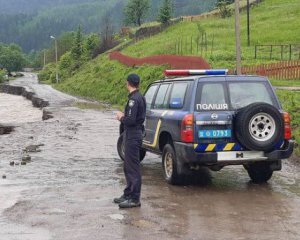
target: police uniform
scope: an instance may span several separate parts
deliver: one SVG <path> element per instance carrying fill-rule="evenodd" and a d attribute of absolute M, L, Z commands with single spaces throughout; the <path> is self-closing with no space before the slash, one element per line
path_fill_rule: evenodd
<path fill-rule="evenodd" d="M 124 196 L 133 200 L 139 202 L 140 198 L 141 190 L 141 183 L 140 156 L 139 156 L 142 143 L 143 133 L 143 124 L 145 120 L 146 112 L 146 102 L 144 96 L 140 94 L 139 90 L 135 90 L 128 95 L 128 101 L 125 108 L 124 117 L 120 120 L 124 126 L 124 132 L 125 150 L 124 171 L 127 185 L 124 191 Z"/>

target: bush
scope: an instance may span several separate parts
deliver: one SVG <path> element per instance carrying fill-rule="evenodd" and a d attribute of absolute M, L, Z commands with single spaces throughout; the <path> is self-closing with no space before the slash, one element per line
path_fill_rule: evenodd
<path fill-rule="evenodd" d="M 59 67 L 59 71 L 60 79 L 63 80 L 71 76 L 73 71 L 77 68 L 77 61 L 75 60 L 74 59 L 71 52 L 67 52 L 60 58 Z"/>
<path fill-rule="evenodd" d="M 56 82 L 56 67 L 55 63 L 48 63 L 44 68 L 38 75 L 38 80 L 41 82 Z"/>
<path fill-rule="evenodd" d="M 7 74 L 6 70 L 0 70 L 0 83 L 4 82 L 5 78 L 6 73 Z"/>
<path fill-rule="evenodd" d="M 219 8 L 221 18 L 225 18 L 233 16 L 232 15 L 232 11 L 229 7 L 228 5 L 228 1 L 222 0 L 223 1 L 219 1 L 216 6 L 217 6 L 218 10 Z"/>

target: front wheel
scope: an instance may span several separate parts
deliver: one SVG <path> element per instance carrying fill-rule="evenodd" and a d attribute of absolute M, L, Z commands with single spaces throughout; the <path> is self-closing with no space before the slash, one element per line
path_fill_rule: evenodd
<path fill-rule="evenodd" d="M 247 171 L 249 176 L 254 183 L 259 184 L 267 182 L 272 176 L 273 172 L 273 170 L 271 169 L 269 164 L 263 162 L 261 163 L 256 163 L 249 165 L 245 167 Z"/>
<path fill-rule="evenodd" d="M 119 136 L 117 144 L 117 149 L 119 157 L 124 161 L 125 157 L 125 142 L 123 141 L 124 137 L 124 133 L 123 133 Z M 140 148 L 140 162 L 142 162 L 145 157 L 146 153 L 146 150 L 142 148 Z"/>
<path fill-rule="evenodd" d="M 162 159 L 162 163 L 164 172 L 164 176 L 166 180 L 169 184 L 176 185 L 177 185 L 181 184 L 183 180 L 183 176 L 179 174 L 178 175 L 177 166 L 177 162 L 176 155 L 174 149 L 170 144 L 166 144 L 163 150 Z"/>

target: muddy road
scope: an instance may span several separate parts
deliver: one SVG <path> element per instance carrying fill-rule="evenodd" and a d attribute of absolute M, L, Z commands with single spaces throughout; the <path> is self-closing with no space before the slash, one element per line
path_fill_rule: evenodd
<path fill-rule="evenodd" d="M 41 122 L 41 110 L 31 107 L 29 101 L 17 96 L 0 94 L 0 122 L 13 123 L 17 126 L 12 134 L 0 136 L 0 240 L 70 240 L 129 239 L 282 239 L 300 239 L 300 181 L 299 168 L 285 160 L 282 172 L 276 172 L 270 182 L 264 185 L 255 185 L 250 182 L 247 173 L 240 167 L 228 167 L 217 173 L 211 173 L 203 169 L 200 177 L 186 186 L 177 187 L 168 185 L 163 178 L 160 159 L 153 155 L 148 154 L 143 163 L 142 208 L 121 211 L 112 201 L 113 197 L 121 195 L 124 185 L 124 177 L 122 171 L 122 164 L 117 155 L 116 144 L 118 133 L 118 123 L 115 119 L 114 111 L 81 110 L 72 106 L 74 102 L 80 100 L 58 92 L 47 86 L 37 84 L 35 75 L 28 75 L 24 78 L 13 82 L 18 85 L 25 85 L 50 102 L 48 109 L 53 113 L 54 118 Z M 32 160 L 25 165 L 19 163 L 26 153 L 22 151 L 26 147 Z"/>

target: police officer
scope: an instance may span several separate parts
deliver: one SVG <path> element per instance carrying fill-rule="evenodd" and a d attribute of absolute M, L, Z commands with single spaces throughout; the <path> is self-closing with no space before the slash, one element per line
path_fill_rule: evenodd
<path fill-rule="evenodd" d="M 143 124 L 145 120 L 146 110 L 146 103 L 145 99 L 138 90 L 140 82 L 140 77 L 135 74 L 130 74 L 127 79 L 127 88 L 130 93 L 128 96 L 128 100 L 127 104 L 125 108 L 125 113 L 119 112 L 117 114 L 117 118 L 124 126 L 124 134 L 123 141 L 125 141 L 125 150 L 124 171 L 127 185 L 122 196 L 114 199 L 114 202 L 119 204 L 119 208 L 127 208 L 140 207 L 141 205 L 140 201 L 141 185 L 140 153 L 140 149 L 142 144 Z"/>

